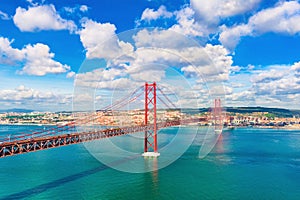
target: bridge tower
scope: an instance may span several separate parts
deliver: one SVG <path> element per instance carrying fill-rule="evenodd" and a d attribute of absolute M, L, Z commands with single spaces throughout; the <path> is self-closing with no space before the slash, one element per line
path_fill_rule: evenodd
<path fill-rule="evenodd" d="M 156 105 L 156 84 L 155 82 L 151 84 L 150 84 L 146 82 L 145 85 L 145 121 L 145 125 L 152 124 L 153 124 L 153 130 L 149 130 L 145 131 L 144 142 L 144 151 L 143 156 L 148 157 L 157 157 L 161 154 L 158 153 L 157 140 L 157 126 Z"/>
<path fill-rule="evenodd" d="M 221 100 L 219 99 L 215 99 L 214 102 L 214 106 L 212 114 L 213 116 L 213 120 L 214 128 L 216 133 L 220 133 L 222 132 L 223 124 L 223 117 L 222 113 Z"/>

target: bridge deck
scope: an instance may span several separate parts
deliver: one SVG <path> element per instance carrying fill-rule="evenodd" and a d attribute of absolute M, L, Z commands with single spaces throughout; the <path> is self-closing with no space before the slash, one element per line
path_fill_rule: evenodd
<path fill-rule="evenodd" d="M 106 138 L 124 135 L 140 132 L 144 132 L 146 131 L 153 130 L 153 123 L 148 125 L 135 126 L 109 129 L 107 129 L 96 131 L 83 132 L 79 133 L 74 133 L 59 135 L 43 137 L 12 141 L 8 142 L 3 142 L 0 146 L 0 158 L 20 154 L 53 148 L 85 142 Z M 205 119 L 199 118 L 193 119 L 187 119 L 179 121 L 179 120 L 157 123 L 157 129 L 168 127 L 175 126 L 203 121 Z"/>
<path fill-rule="evenodd" d="M 135 126 L 118 128 L 101 130 L 97 131 L 93 131 L 78 133 L 74 133 L 59 135 L 44 137 L 34 138 L 21 140 L 17 140 L 8 142 L 3 142 L 0 146 L 0 158 L 20 154 L 53 148 L 74 144 L 96 140 L 106 138 L 118 136 L 140 132 L 144 132 L 149 130 L 153 130 L 153 125 L 149 125 Z M 200 119 L 191 119 L 187 120 L 180 121 L 178 120 L 174 121 L 159 123 L 157 124 L 157 128 L 160 129 L 166 127 L 177 126 L 183 124 L 198 122 Z"/>

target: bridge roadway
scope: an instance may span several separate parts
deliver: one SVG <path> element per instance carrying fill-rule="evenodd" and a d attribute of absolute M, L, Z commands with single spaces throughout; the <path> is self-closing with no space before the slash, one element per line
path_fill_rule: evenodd
<path fill-rule="evenodd" d="M 30 139 L 18 140 L 0 143 L 0 158 L 20 154 L 53 148 L 74 144 L 96 140 L 106 138 L 124 135 L 140 132 L 144 132 L 149 130 L 153 130 L 153 124 L 145 125 L 125 127 L 119 128 L 107 129 L 96 131 L 91 131 L 79 133 L 74 133 L 66 134 L 44 137 L 32 138 Z M 193 119 L 177 120 L 173 121 L 157 123 L 157 129 L 174 126 L 182 125 L 191 123 L 195 123 L 200 121 L 204 121 L 206 119 L 198 118 Z"/>

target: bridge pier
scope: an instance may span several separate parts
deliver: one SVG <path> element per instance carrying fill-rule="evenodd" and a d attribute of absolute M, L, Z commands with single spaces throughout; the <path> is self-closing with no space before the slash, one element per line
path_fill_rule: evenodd
<path fill-rule="evenodd" d="M 157 157 L 161 154 L 158 153 L 157 138 L 157 128 L 156 107 L 156 83 L 148 84 L 146 81 L 145 86 L 145 125 L 152 124 L 154 129 L 145 131 L 144 144 L 144 152 L 142 155 L 145 157 Z"/>

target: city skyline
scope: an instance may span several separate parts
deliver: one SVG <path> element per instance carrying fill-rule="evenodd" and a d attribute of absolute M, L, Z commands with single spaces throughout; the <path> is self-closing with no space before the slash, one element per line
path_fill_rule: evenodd
<path fill-rule="evenodd" d="M 91 90 L 100 89 L 107 91 L 132 85 L 140 85 L 146 81 L 168 82 L 171 93 L 176 89 L 170 87 L 176 85 L 176 80 L 187 79 L 187 85 L 193 83 L 191 90 L 198 91 L 204 102 L 213 96 L 222 96 L 226 106 L 261 106 L 299 109 L 300 105 L 297 100 L 300 96 L 300 59 L 298 54 L 300 47 L 299 26 L 297 22 L 300 20 L 300 1 L 270 1 L 256 0 L 245 2 L 236 0 L 230 1 L 187 1 L 183 0 L 173 1 L 159 0 L 135 2 L 131 0 L 121 1 L 74 1 L 62 2 L 53 0 L 49 1 L 14 1 L 5 0 L 0 6 L 0 36 L 1 67 L 0 109 L 25 108 L 46 111 L 72 110 L 74 83 L 76 78 L 75 86 L 89 86 Z M 184 98 L 178 105 L 192 105 L 188 100 L 191 95 L 188 91 L 177 94 L 178 99 Z M 84 67 L 88 59 L 100 59 L 88 72 Z M 162 54 L 143 50 L 148 46 L 166 49 Z M 95 98 L 87 101 L 104 101 L 103 90 L 98 94 L 88 94 Z M 158 66 L 148 65 L 138 68 L 145 61 L 158 64 Z M 201 65 L 207 54 L 211 61 Z M 120 55 L 125 55 L 131 58 L 115 59 Z M 128 40 L 126 31 L 131 33 L 132 41 Z M 190 45 L 195 40 L 200 46 Z M 178 61 L 184 57 L 190 62 Z M 208 104 L 196 102 L 199 107 Z M 206 97 L 207 90 L 214 94 Z M 159 29 L 143 29 L 147 27 L 155 27 Z M 87 98 L 76 95 L 77 98 Z M 182 39 L 181 34 L 187 37 Z M 107 62 L 101 63 L 101 59 Z M 199 72 L 204 79 L 200 78 Z"/>

